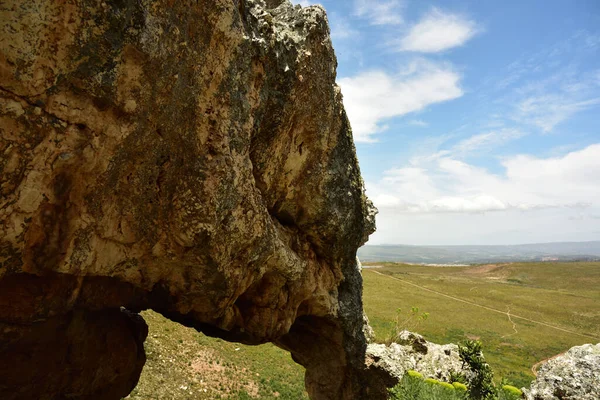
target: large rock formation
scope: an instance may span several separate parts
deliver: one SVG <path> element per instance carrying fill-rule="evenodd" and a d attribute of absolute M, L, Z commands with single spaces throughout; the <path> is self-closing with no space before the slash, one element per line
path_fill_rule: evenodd
<path fill-rule="evenodd" d="M 0 382 L 0 399 L 117 399 L 133 389 L 144 361 L 145 325 L 131 312 L 151 308 L 170 318 L 214 336 L 253 345 L 271 341 L 288 350 L 306 369 L 307 390 L 314 399 L 370 398 L 363 373 L 365 348 L 361 296 L 361 277 L 355 261 L 356 250 L 374 229 L 373 211 L 364 194 L 350 129 L 335 80 L 336 63 L 324 10 L 318 6 L 302 8 L 281 0 L 134 1 L 48 0 L 0 2 Z"/>
<path fill-rule="evenodd" d="M 536 378 L 529 389 L 523 389 L 527 400 L 600 400 L 600 343 L 595 345 L 589 344 L 573 347 L 565 353 L 551 359 L 542 365 L 539 370 Z"/>

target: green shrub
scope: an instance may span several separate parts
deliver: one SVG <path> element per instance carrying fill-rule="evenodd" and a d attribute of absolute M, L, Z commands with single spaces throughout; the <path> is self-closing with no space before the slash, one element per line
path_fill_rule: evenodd
<path fill-rule="evenodd" d="M 455 389 L 453 385 L 447 382 L 438 381 L 438 385 L 447 389 L 454 391 Z"/>
<path fill-rule="evenodd" d="M 390 397 L 391 399 L 404 400 L 417 400 L 421 399 L 424 391 L 424 383 L 422 375 L 417 373 L 420 377 L 415 374 L 411 374 L 407 373 L 403 377 L 399 383 L 393 388 L 389 389 Z M 415 371 L 411 371 L 414 373 Z"/>
<path fill-rule="evenodd" d="M 465 373 L 460 372 L 456 372 L 453 369 L 449 371 L 450 376 L 449 377 L 449 381 L 452 382 L 458 382 L 466 385 L 468 383 L 467 379 L 464 374 Z"/>
<path fill-rule="evenodd" d="M 493 382 L 493 373 L 491 367 L 485 361 L 481 348 L 481 342 L 472 340 L 467 340 L 464 345 L 459 345 L 459 355 L 464 367 L 465 365 L 474 373 L 468 383 L 468 391 L 469 399 L 474 400 L 491 400 L 497 398 L 497 392 Z"/>
<path fill-rule="evenodd" d="M 445 389 L 448 389 L 454 391 L 454 387 L 452 384 L 434 379 L 432 378 L 427 378 L 429 379 L 425 379 L 425 382 L 429 384 L 436 385 Z"/>
<path fill-rule="evenodd" d="M 412 376 L 407 372 L 399 384 L 389 390 L 390 398 L 396 400 L 467 400 L 466 392 L 455 390 L 453 385 L 430 378 L 424 380 L 417 376 Z M 416 373 L 421 377 L 423 375 Z"/>
<path fill-rule="evenodd" d="M 501 400 L 516 400 L 522 398 L 523 392 L 518 388 L 514 386 L 510 385 L 503 385 L 500 397 Z"/>
<path fill-rule="evenodd" d="M 466 392 L 468 391 L 468 389 L 466 385 L 460 382 L 453 382 L 452 384 L 453 386 L 457 391 Z"/>
<path fill-rule="evenodd" d="M 413 378 L 423 379 L 424 378 L 422 374 L 416 371 L 412 370 L 408 370 L 407 373 L 407 375 Z"/>

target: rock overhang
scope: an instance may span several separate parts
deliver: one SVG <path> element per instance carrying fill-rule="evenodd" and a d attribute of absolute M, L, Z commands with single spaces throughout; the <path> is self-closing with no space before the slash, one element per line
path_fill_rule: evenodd
<path fill-rule="evenodd" d="M 366 388 L 357 375 L 364 366 L 365 339 L 362 330 L 362 281 L 355 260 L 356 250 L 374 229 L 373 208 L 365 196 L 350 129 L 335 78 L 336 63 L 325 12 L 321 7 L 302 8 L 285 1 L 212 1 L 202 6 L 184 2 L 149 1 L 97 2 L 83 0 L 59 3 L 48 0 L 37 3 L 6 2 L 1 5 L 3 33 L 0 62 L 0 170 L 0 287 L 0 321 L 4 327 L 2 338 L 18 344 L 14 349 L 34 348 L 37 336 L 18 332 L 41 331 L 66 344 L 72 338 L 47 329 L 53 324 L 77 325 L 81 336 L 96 326 L 85 322 L 98 313 L 127 328 L 120 337 L 132 344 L 132 360 L 120 365 L 121 374 L 100 387 L 85 382 L 69 383 L 72 370 L 64 368 L 63 386 L 24 386 L 20 394 L 58 396 L 67 392 L 102 398 L 126 394 L 139 375 L 144 328 L 139 323 L 119 323 L 133 318 L 121 311 L 122 306 L 134 311 L 152 308 L 172 319 L 215 336 L 250 344 L 272 341 L 291 351 L 295 359 L 307 367 L 307 387 L 313 398 L 351 398 Z M 63 360 L 62 346 L 32 355 Z M 12 386 L 0 376 L 0 390 L 9 395 Z M 101 345 L 88 348 L 90 360 Z M 3 357 L 16 356 L 5 345 Z M 27 370 L 28 363 L 16 365 L 15 370 Z"/>

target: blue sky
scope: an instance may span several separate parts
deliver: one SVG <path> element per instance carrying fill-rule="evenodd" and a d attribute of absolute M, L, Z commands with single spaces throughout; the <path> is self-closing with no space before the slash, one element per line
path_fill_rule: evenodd
<path fill-rule="evenodd" d="M 323 0 L 319 2 L 327 11 L 338 62 L 338 80 L 352 127 L 367 193 L 379 210 L 376 232 L 368 244 L 504 244 L 561 241 L 600 240 L 600 0 L 478 1 L 356 0 L 345 1 Z M 305 6 L 311 1 L 295 1 Z"/>

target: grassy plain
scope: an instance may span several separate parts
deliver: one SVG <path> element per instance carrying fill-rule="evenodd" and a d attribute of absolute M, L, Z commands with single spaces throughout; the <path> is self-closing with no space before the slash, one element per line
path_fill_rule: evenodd
<path fill-rule="evenodd" d="M 498 379 L 506 377 L 518 386 L 528 386 L 533 377 L 531 368 L 535 363 L 564 351 L 575 345 L 600 342 L 600 263 L 570 263 L 523 263 L 462 267 L 438 267 L 385 263 L 378 263 L 382 268 L 364 269 L 364 307 L 379 341 L 384 339 L 392 330 L 398 307 L 403 310 L 402 315 L 407 316 L 412 306 L 430 314 L 428 319 L 416 327 L 412 320 L 405 323 L 405 328 L 416 330 L 431 341 L 439 343 L 457 343 L 471 337 L 482 340 L 485 354 Z M 245 346 L 207 337 L 193 330 L 172 322 L 150 310 L 142 313 L 151 330 L 145 345 L 148 359 L 139 383 L 128 399 L 279 399 L 308 399 L 304 389 L 303 368 L 294 363 L 288 353 L 271 345 Z"/>
<path fill-rule="evenodd" d="M 364 299 L 365 309 L 378 339 L 382 339 L 391 331 L 397 307 L 407 311 L 413 306 L 431 314 L 428 318 L 415 329 L 429 340 L 438 343 L 459 342 L 469 338 L 482 340 L 485 357 L 494 370 L 497 378 L 505 377 L 519 386 L 527 386 L 534 377 L 530 368 L 536 363 L 577 345 L 600 342 L 600 263 L 522 263 L 460 267 L 439 267 L 384 263 L 379 263 L 383 268 L 364 269 Z"/>

